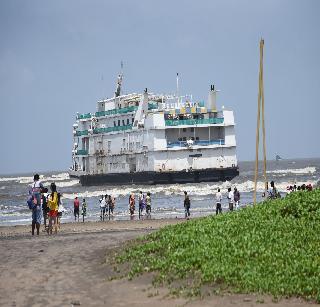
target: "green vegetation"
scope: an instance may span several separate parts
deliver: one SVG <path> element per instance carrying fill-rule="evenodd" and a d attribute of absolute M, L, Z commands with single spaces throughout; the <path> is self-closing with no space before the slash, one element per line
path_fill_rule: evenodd
<path fill-rule="evenodd" d="M 216 291 L 223 289 L 239 292 L 246 292 L 269 293 L 275 296 L 297 296 L 320 301 L 320 189 L 311 192 L 303 191 L 293 193 L 282 199 L 266 201 L 254 207 L 249 207 L 236 212 L 193 220 L 180 224 L 166 227 L 154 233 L 139 239 L 120 253 L 116 259 L 118 263 L 130 263 L 130 269 L 129 278 L 144 272 L 155 272 L 155 281 L 175 285 L 183 283 L 186 288 L 192 289 L 192 294 L 200 294 L 202 288 L 208 286 Z"/>

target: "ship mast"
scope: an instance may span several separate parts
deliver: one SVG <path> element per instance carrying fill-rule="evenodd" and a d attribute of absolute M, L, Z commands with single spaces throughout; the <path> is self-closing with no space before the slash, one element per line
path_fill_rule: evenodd
<path fill-rule="evenodd" d="M 121 60 L 121 70 L 119 76 L 118 74 L 117 83 L 115 94 L 115 97 L 119 97 L 121 94 L 121 89 L 123 78 L 123 63 Z"/>

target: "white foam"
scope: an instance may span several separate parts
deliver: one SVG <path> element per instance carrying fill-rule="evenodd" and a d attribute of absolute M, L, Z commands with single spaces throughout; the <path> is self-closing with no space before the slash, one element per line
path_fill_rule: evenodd
<path fill-rule="evenodd" d="M 100 197 L 101 195 L 110 194 L 116 197 L 127 197 L 131 192 L 138 194 L 141 189 L 144 193 L 149 191 L 152 195 L 164 193 L 166 196 L 175 195 L 183 195 L 184 191 L 187 191 L 191 195 L 205 196 L 216 193 L 218 188 L 220 188 L 222 193 L 227 193 L 227 189 L 236 187 L 240 192 L 252 192 L 254 189 L 254 181 L 248 180 L 244 182 L 235 184 L 228 181 L 210 184 L 206 184 L 202 183 L 198 184 L 179 184 L 160 186 L 143 186 L 139 188 L 130 186 L 116 187 L 106 188 L 105 190 L 87 191 L 79 193 L 64 193 L 63 196 L 67 199 L 73 199 L 76 197 L 83 198 Z M 286 192 L 288 186 L 296 184 L 297 185 L 308 184 L 315 185 L 317 181 L 315 180 L 304 182 L 292 182 L 286 181 L 280 182 L 276 182 L 276 188 L 281 192 Z M 264 181 L 257 181 L 257 192 L 264 192 Z"/>
<path fill-rule="evenodd" d="M 19 182 L 22 181 L 22 183 L 32 183 L 33 181 L 33 177 L 0 177 L 0 182 L 6 182 L 15 181 Z"/>
<path fill-rule="evenodd" d="M 61 182 L 55 182 L 56 186 L 59 187 L 69 187 L 74 186 L 78 184 L 79 184 L 79 180 L 69 180 L 71 181 Z M 45 186 L 49 186 L 52 181 L 47 181 L 43 182 L 43 185 Z"/>
<path fill-rule="evenodd" d="M 279 170 L 267 171 L 267 173 L 274 174 L 295 174 L 299 175 L 306 174 L 312 174 L 316 172 L 316 167 L 306 167 L 304 168 L 297 169 L 293 169 Z"/>
<path fill-rule="evenodd" d="M 29 184 L 33 183 L 33 176 L 21 176 L 19 177 L 0 177 L 0 182 L 4 182 L 15 181 L 21 184 Z M 50 176 L 40 175 L 40 180 L 43 181 L 54 181 L 54 182 L 58 181 L 62 181 L 69 180 L 70 178 L 68 173 L 60 173 L 58 174 L 54 174 Z"/>

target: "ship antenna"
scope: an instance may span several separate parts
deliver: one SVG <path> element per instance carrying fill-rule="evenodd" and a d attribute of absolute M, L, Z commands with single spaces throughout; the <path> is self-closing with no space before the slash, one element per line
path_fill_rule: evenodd
<path fill-rule="evenodd" d="M 117 85 L 115 93 L 115 97 L 117 97 L 121 95 L 121 89 L 123 77 L 123 61 L 121 61 L 121 70 L 119 75 L 118 76 L 117 81 Z"/>
<path fill-rule="evenodd" d="M 177 73 L 176 80 L 176 90 L 177 102 L 179 102 L 179 73 Z"/>

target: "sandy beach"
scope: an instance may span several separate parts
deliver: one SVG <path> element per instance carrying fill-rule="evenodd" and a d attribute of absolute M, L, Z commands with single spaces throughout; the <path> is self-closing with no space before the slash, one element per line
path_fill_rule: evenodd
<path fill-rule="evenodd" d="M 0 227 L 0 255 L 1 259 L 0 268 L 1 273 L 0 286 L 0 306 L 138 306 L 226 306 L 261 306 L 261 302 L 264 302 L 263 306 L 313 306 L 311 304 L 299 299 L 282 300 L 278 302 L 273 302 L 271 297 L 267 296 L 226 294 L 222 296 L 209 296 L 202 299 L 198 298 L 190 300 L 183 298 L 172 298 L 167 296 L 168 290 L 163 288 L 157 289 L 153 288 L 151 282 L 151 276 L 144 275 L 131 281 L 124 279 L 109 280 L 111 268 L 106 263 L 107 252 L 127 241 L 151 232 L 166 225 L 184 222 L 180 219 L 164 219 L 162 220 L 120 221 L 73 223 L 62 224 L 61 231 L 55 236 L 49 236 L 43 232 L 38 236 L 31 237 L 31 226 L 22 226 Z"/>

